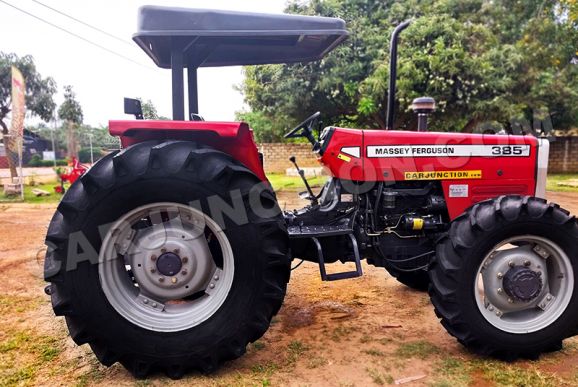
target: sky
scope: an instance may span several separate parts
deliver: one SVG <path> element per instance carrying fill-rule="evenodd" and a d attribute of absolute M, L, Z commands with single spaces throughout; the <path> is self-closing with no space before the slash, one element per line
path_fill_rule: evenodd
<path fill-rule="evenodd" d="M 172 117 L 170 70 L 157 68 L 152 61 L 131 39 L 136 30 L 138 8 L 143 5 L 155 5 L 233 10 L 253 12 L 282 13 L 287 0 L 173 0 L 169 1 L 151 0 L 111 0 L 89 1 L 67 0 L 1 0 L 0 8 L 0 51 L 33 56 L 38 70 L 43 77 L 51 76 L 57 83 L 59 91 L 55 99 L 59 105 L 63 100 L 62 93 L 64 85 L 72 85 L 83 110 L 85 123 L 96 126 L 107 125 L 109 119 L 131 119 L 123 111 L 123 97 L 137 97 L 152 101 L 157 108 L 159 115 Z M 199 68 L 199 110 L 206 120 L 233 120 L 235 112 L 245 108 L 242 95 L 232 88 L 242 82 L 241 67 Z M 130 58 L 138 64 L 117 56 L 83 41 L 10 7 L 4 3 L 10 3 L 26 11 Z M 51 7 L 108 32 L 121 40 L 107 36 L 44 7 L 39 2 Z M 31 118 L 28 123 L 36 121 Z"/>

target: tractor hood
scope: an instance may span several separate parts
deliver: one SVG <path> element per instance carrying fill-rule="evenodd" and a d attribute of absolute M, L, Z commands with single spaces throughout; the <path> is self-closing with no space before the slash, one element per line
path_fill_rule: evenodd
<path fill-rule="evenodd" d="M 153 60 L 158 67 L 171 68 L 171 49 L 176 45 L 180 46 L 184 55 L 185 67 L 206 67 L 306 62 L 320 59 L 345 39 L 348 34 L 344 20 L 334 18 L 279 14 L 266 14 L 153 6 L 144 6 L 139 9 L 138 31 L 132 38 Z"/>

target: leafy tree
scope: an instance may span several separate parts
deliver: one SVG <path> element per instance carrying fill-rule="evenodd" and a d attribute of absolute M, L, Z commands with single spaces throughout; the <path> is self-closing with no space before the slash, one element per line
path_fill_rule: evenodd
<path fill-rule="evenodd" d="M 28 55 L 23 57 L 18 57 L 17 54 L 0 52 L 0 124 L 2 135 L 8 135 L 8 127 L 5 120 L 11 111 L 11 66 L 17 67 L 24 76 L 26 84 L 26 107 L 28 112 L 39 117 L 45 121 L 49 121 L 52 117 L 56 105 L 53 100 L 53 96 L 56 91 L 56 84 L 52 78 L 44 78 L 38 73 L 32 57 Z M 14 158 L 8 157 L 12 177 L 17 176 L 16 169 L 12 162 Z"/>
<path fill-rule="evenodd" d="M 58 110 L 58 115 L 61 120 L 65 121 L 67 129 L 67 144 L 68 156 L 78 158 L 78 153 L 79 149 L 76 130 L 77 131 L 78 126 L 83 123 L 83 114 L 81 104 L 76 100 L 76 96 L 71 85 L 64 86 L 64 101 Z"/>
<path fill-rule="evenodd" d="M 346 20 L 351 35 L 347 42 L 319 62 L 305 64 L 271 65 L 245 68 L 245 81 L 240 88 L 253 112 L 273 122 L 280 119 L 288 128 L 316 110 L 322 111 L 326 121 L 339 125 L 375 128 L 384 127 L 389 75 L 389 37 L 394 27 L 402 21 L 412 18 L 414 23 L 400 37 L 398 87 L 395 128 L 412 128 L 416 117 L 409 110 L 410 101 L 419 96 L 428 95 L 437 99 L 439 109 L 431 123 L 436 130 L 472 130 L 484 122 L 491 121 L 509 127 L 512 121 L 550 118 L 556 129 L 566 129 L 578 123 L 578 68 L 577 64 L 578 28 L 571 14 L 576 0 L 555 1 L 533 0 L 524 1 L 496 0 L 491 3 L 480 0 L 312 0 L 308 2 L 296 1 L 288 6 L 287 12 L 311 15 L 337 16 Z"/>
<path fill-rule="evenodd" d="M 144 119 L 151 120 L 155 120 L 159 119 L 158 113 L 156 108 L 152 101 L 150 99 L 146 101 L 147 102 L 141 100 L 141 103 L 143 114 Z"/>
<path fill-rule="evenodd" d="M 144 102 L 141 98 L 137 98 L 141 101 L 141 105 L 143 113 L 143 118 L 146 120 L 171 120 L 167 117 L 159 115 L 156 107 L 152 101 L 150 99 Z"/>
<path fill-rule="evenodd" d="M 284 133 L 282 125 L 270 119 L 263 113 L 259 111 L 253 112 L 237 112 L 235 119 L 239 121 L 247 122 L 254 131 L 255 139 L 258 143 L 262 143 L 275 142 L 282 137 Z"/>

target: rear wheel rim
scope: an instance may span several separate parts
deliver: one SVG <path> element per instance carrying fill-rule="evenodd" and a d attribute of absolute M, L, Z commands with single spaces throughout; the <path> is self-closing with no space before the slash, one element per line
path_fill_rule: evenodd
<path fill-rule="evenodd" d="M 478 269 L 474 285 L 474 292 L 477 306 L 483 317 L 496 328 L 509 333 L 524 334 L 535 332 L 551 326 L 567 309 L 573 294 L 574 276 L 571 261 L 561 247 L 549 239 L 532 235 L 524 235 L 509 238 L 497 244 L 485 257 Z"/>
<path fill-rule="evenodd" d="M 217 312 L 228 296 L 234 277 L 234 261 L 232 249 L 225 233 L 216 222 L 197 209 L 179 203 L 153 203 L 135 209 L 120 217 L 105 235 L 99 255 L 99 276 L 102 289 L 108 301 L 121 316 L 136 325 L 149 330 L 163 332 L 173 332 L 185 330 L 201 324 Z"/>

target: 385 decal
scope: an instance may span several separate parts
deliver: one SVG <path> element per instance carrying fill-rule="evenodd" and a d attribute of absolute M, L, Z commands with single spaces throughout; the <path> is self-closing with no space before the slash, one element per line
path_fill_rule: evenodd
<path fill-rule="evenodd" d="M 529 155 L 529 151 L 528 146 L 524 145 L 525 146 L 517 146 L 503 145 L 501 146 L 492 146 L 492 155 L 499 156 L 525 156 Z"/>

